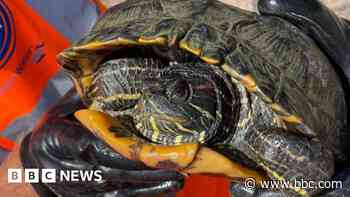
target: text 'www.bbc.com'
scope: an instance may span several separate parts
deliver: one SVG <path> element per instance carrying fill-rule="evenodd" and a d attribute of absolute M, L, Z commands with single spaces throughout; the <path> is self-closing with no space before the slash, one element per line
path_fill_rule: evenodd
<path fill-rule="evenodd" d="M 294 188 L 307 189 L 339 189 L 343 187 L 343 185 L 342 181 L 316 181 L 302 180 L 304 179 L 291 181 L 285 180 L 265 180 L 258 183 L 255 179 L 251 178 L 247 178 L 246 180 L 245 178 L 244 186 L 248 189 L 254 189 L 258 187 L 265 189 L 290 189 Z"/>

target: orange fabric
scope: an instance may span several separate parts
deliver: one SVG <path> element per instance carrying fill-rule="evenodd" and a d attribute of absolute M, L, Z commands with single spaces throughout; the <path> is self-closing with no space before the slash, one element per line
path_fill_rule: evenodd
<path fill-rule="evenodd" d="M 0 148 L 1 148 L 8 151 L 14 150 L 13 149 L 15 146 L 15 142 L 12 141 L 6 138 L 0 136 Z"/>
<path fill-rule="evenodd" d="M 21 0 L 6 1 L 6 6 L 13 17 L 11 28 L 15 28 L 12 41 L 16 43 L 15 50 L 12 56 L 5 66 L 0 69 L 0 107 L 1 111 L 0 116 L 0 131 L 5 129 L 9 123 L 17 117 L 21 116 L 31 111 L 38 101 L 49 79 L 58 71 L 59 67 L 56 61 L 56 54 L 69 46 L 69 42 L 41 17 L 29 6 Z"/>
<path fill-rule="evenodd" d="M 108 9 L 107 8 L 100 0 L 90 0 L 93 2 L 97 5 L 101 13 L 102 12 L 103 13 L 104 12 Z"/>
<path fill-rule="evenodd" d="M 181 192 L 177 193 L 176 197 L 230 197 L 229 187 L 230 185 L 228 180 L 224 178 L 215 177 L 199 175 L 192 175 L 188 177 L 187 177 L 185 181 L 185 185 L 183 190 Z"/>

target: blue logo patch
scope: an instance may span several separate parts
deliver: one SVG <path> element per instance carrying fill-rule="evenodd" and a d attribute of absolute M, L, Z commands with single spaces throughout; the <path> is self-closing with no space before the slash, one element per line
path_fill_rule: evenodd
<path fill-rule="evenodd" d="M 14 21 L 13 16 L 10 11 L 9 9 L 6 5 L 3 0 L 0 0 L 0 69 L 6 65 L 6 64 L 12 56 L 14 52 L 15 48 L 16 41 L 15 32 Z"/>

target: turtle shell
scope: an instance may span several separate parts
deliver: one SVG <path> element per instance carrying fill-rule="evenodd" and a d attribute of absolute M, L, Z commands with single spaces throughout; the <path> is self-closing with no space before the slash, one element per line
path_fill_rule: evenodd
<path fill-rule="evenodd" d="M 152 51 L 150 56 L 157 56 L 170 61 L 176 61 L 187 55 L 197 57 L 199 61 L 219 67 L 246 89 L 247 93 L 257 95 L 273 113 L 278 114 L 276 122 L 283 121 L 286 127 L 290 128 L 304 135 L 313 137 L 318 136 L 331 149 L 337 150 L 339 128 L 346 124 L 346 111 L 344 93 L 339 78 L 329 61 L 312 40 L 294 26 L 280 18 L 271 16 L 262 16 L 230 6 L 215 0 L 129 0 L 108 10 L 99 20 L 89 33 L 78 42 L 58 55 L 58 61 L 62 66 L 72 77 L 81 96 L 89 103 L 87 93 L 92 84 L 94 74 L 100 65 L 112 58 L 139 57 L 141 50 L 148 50 Z M 245 128 L 243 117 L 238 125 Z"/>
<path fill-rule="evenodd" d="M 234 79 L 239 81 L 246 88 L 248 92 L 257 95 L 279 115 L 280 119 L 294 127 L 299 132 L 309 136 L 321 135 L 326 139 L 333 139 L 334 135 L 328 130 L 335 130 L 345 124 L 344 111 L 345 107 L 344 97 L 338 77 L 327 59 L 317 47 L 313 41 L 301 33 L 296 27 L 277 17 L 265 17 L 230 6 L 215 0 L 147 0 L 141 1 L 129 0 L 110 9 L 102 16 L 90 32 L 76 44 L 59 54 L 58 59 L 63 68 L 70 73 L 82 97 L 86 99 L 86 93 L 92 82 L 92 77 L 97 68 L 112 54 L 127 54 L 133 56 L 138 56 L 138 51 L 132 49 L 149 48 L 170 52 L 165 54 L 165 58 L 172 59 L 183 55 L 173 55 L 180 53 L 187 53 L 198 57 L 205 63 L 219 66 Z"/>

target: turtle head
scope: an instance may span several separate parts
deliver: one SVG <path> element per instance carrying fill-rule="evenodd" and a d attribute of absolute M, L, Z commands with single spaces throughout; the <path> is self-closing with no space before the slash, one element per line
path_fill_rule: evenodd
<path fill-rule="evenodd" d="M 111 60 L 100 66 L 93 78 L 91 88 L 89 93 L 91 100 L 90 108 L 106 113 L 116 118 L 119 116 L 129 116 L 133 121 L 133 123 L 140 134 L 155 143 L 166 144 L 177 144 L 195 142 L 204 143 L 210 140 L 219 133 L 223 134 L 228 133 L 228 129 L 232 129 L 234 113 L 238 103 L 234 94 L 234 88 L 224 73 L 220 70 L 212 66 L 198 62 L 187 62 L 183 63 L 171 62 L 166 62 L 155 59 L 139 58 L 128 58 L 124 59 Z"/>
<path fill-rule="evenodd" d="M 165 144 L 176 144 L 194 142 L 204 143 L 214 136 L 218 130 L 223 119 L 223 98 L 222 88 L 218 82 L 219 79 L 211 72 L 210 68 L 199 65 L 187 64 L 181 64 L 173 63 L 164 73 L 158 82 L 158 88 L 145 90 L 137 106 L 134 120 L 136 124 L 136 128 L 140 130 L 142 134 L 149 138 L 155 142 Z"/>

